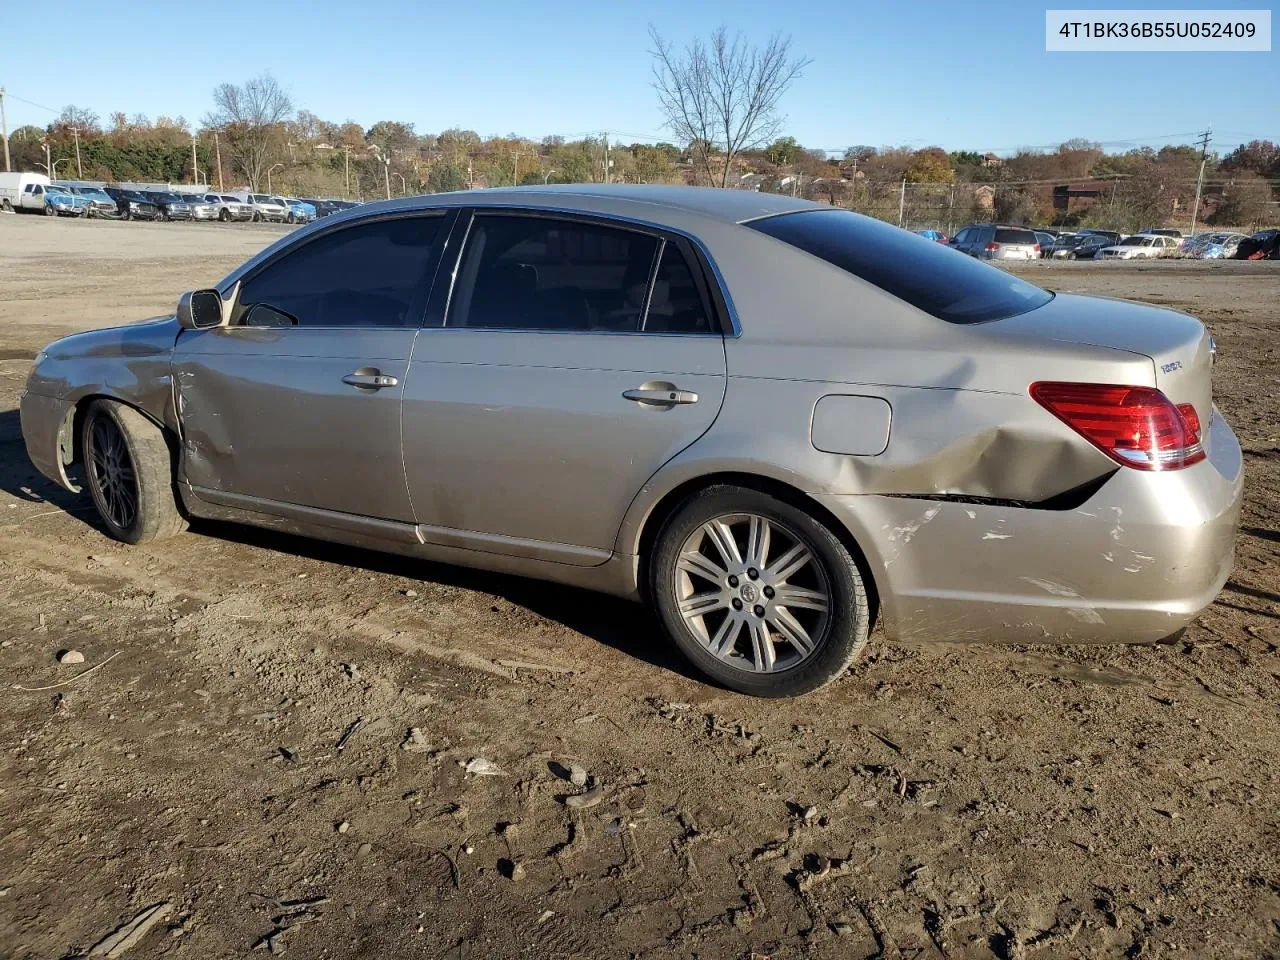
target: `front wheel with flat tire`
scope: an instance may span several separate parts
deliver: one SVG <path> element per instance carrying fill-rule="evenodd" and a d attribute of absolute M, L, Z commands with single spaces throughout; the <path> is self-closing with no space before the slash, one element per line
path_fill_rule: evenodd
<path fill-rule="evenodd" d="M 186 529 L 186 522 L 178 508 L 174 490 L 172 456 L 162 429 L 136 410 L 122 403 L 104 399 L 94 401 L 84 416 L 81 434 L 85 479 L 95 506 L 110 535 L 124 542 L 135 544 L 174 536 Z"/>
<path fill-rule="evenodd" d="M 649 570 L 651 599 L 670 637 L 701 671 L 728 688 L 759 697 L 787 697 L 811 692 L 838 678 L 866 647 L 872 617 L 866 587 L 857 563 L 839 537 L 801 508 L 758 491 L 727 485 L 704 489 L 681 505 L 665 523 L 655 543 Z"/>

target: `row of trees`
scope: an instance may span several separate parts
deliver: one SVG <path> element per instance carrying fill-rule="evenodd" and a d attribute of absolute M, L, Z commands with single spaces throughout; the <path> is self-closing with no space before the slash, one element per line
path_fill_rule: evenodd
<path fill-rule="evenodd" d="M 1024 150 L 1004 159 L 974 152 L 853 145 L 838 155 L 804 146 L 782 133 L 781 100 L 810 62 L 792 51 L 790 38 L 777 34 L 760 47 L 723 28 L 679 47 L 651 29 L 653 85 L 674 143 L 616 143 L 605 134 L 573 140 L 550 136 L 537 141 L 513 134 L 487 137 L 460 128 L 425 135 L 404 121 L 382 120 L 370 126 L 329 121 L 294 105 L 284 88 L 269 74 L 214 89 L 211 108 L 198 125 L 179 118 L 112 115 L 104 125 L 93 112 L 70 105 L 45 129 L 22 127 L 12 136 L 12 153 L 20 169 L 53 166 L 60 177 L 210 183 L 297 194 L 358 197 L 521 184 L 606 181 L 699 184 L 787 192 L 918 225 L 992 218 L 1039 224 L 1101 217 L 1122 228 L 1160 223 L 1189 210 L 1202 158 L 1196 146 L 1146 147 L 1112 155 L 1090 140 L 1068 140 L 1053 150 Z M 1272 215 L 1272 181 L 1280 180 L 1280 146 L 1257 140 L 1206 162 L 1206 214 L 1240 224 Z M 1109 183 L 1088 210 L 1054 206 L 1054 186 L 1082 181 Z"/>

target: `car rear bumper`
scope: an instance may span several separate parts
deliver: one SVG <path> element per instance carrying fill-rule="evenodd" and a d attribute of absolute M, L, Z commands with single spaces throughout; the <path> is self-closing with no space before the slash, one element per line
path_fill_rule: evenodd
<path fill-rule="evenodd" d="M 867 556 L 879 592 L 886 633 L 898 640 L 1113 643 L 1158 641 L 1185 626 L 1213 601 L 1231 573 L 1243 485 L 1243 463 L 1239 443 L 1215 409 L 1208 438 L 1209 458 L 1194 466 L 1175 472 L 1147 473 L 1121 467 L 1092 497 L 1075 509 L 1056 510 L 937 500 L 872 496 L 822 496 L 818 498 L 848 526 Z"/>
<path fill-rule="evenodd" d="M 75 405 L 71 402 L 25 391 L 20 400 L 20 425 L 29 459 L 41 474 L 65 488 L 78 493 L 78 488 L 67 478 L 62 461 L 61 451 L 63 444 L 70 442 L 68 416 Z"/>

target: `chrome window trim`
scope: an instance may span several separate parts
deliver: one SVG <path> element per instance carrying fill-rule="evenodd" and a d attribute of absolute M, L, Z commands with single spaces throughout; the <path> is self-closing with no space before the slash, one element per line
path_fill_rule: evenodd
<path fill-rule="evenodd" d="M 740 318 L 721 270 L 707 245 L 697 236 L 680 228 L 623 214 L 603 213 L 566 206 L 503 202 L 477 205 L 457 204 L 427 205 L 376 213 L 360 212 L 358 207 L 313 222 L 310 226 L 287 237 L 283 246 L 272 245 L 244 263 L 225 278 L 216 288 L 225 299 L 236 283 L 255 270 L 292 249 L 295 244 L 331 231 L 373 219 L 426 215 L 447 215 L 452 211 L 473 214 L 478 211 L 527 211 L 574 216 L 605 222 L 614 222 L 683 238 L 693 246 L 710 273 L 718 291 L 730 329 L 716 334 L 668 334 L 640 331 L 620 333 L 627 336 L 636 333 L 652 336 L 699 336 L 718 335 L 727 339 L 738 339 L 743 335 Z M 451 299 L 457 264 L 457 260 L 449 278 Z M 420 329 L 436 329 L 425 325 Z M 607 332 L 612 336 L 620 332 Z"/>
<path fill-rule="evenodd" d="M 272 245 L 234 271 L 216 289 L 225 306 L 225 314 L 229 319 L 234 313 L 243 284 L 274 264 L 312 242 L 349 227 L 357 227 L 376 222 L 439 216 L 448 218 L 453 211 L 447 206 L 405 210 L 398 210 L 345 220 L 335 224 L 323 224 L 316 220 L 312 224 L 322 224 L 314 229 L 304 229 L 285 238 L 290 241 L 281 246 Z M 269 328 L 281 330 L 389 330 L 416 331 L 422 328 L 423 319 L 421 315 L 416 323 L 394 325 L 322 326 Z M 265 328 L 224 322 L 222 326 L 213 329 L 227 330 L 246 329 L 260 330 Z M 441 250 L 442 258 L 447 248 L 447 242 L 454 226 L 451 222 L 444 227 L 445 235 Z M 432 290 L 428 288 L 422 302 L 424 317 Z M 435 281 L 435 272 L 424 282 L 432 285 Z"/>

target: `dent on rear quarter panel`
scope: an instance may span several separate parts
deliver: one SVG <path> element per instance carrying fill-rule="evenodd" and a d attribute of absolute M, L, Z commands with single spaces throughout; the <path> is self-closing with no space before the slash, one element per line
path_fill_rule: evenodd
<path fill-rule="evenodd" d="M 755 468 L 813 494 L 887 494 L 924 497 L 950 495 L 1037 502 L 1083 485 L 1116 469 L 1113 461 L 1029 398 L 1028 388 L 1037 379 L 1153 384 L 1154 370 L 1149 357 L 1108 347 L 1001 333 L 1001 321 L 969 325 L 951 324 L 925 313 L 846 272 L 749 228 L 729 237 L 715 237 L 711 247 L 739 313 L 743 335 L 725 340 L 729 382 L 724 406 L 711 431 L 678 459 L 700 460 L 708 471 Z M 888 444 L 881 452 L 858 455 L 822 451 L 810 439 L 815 412 L 824 396 L 853 395 L 881 400 L 891 408 Z"/>

